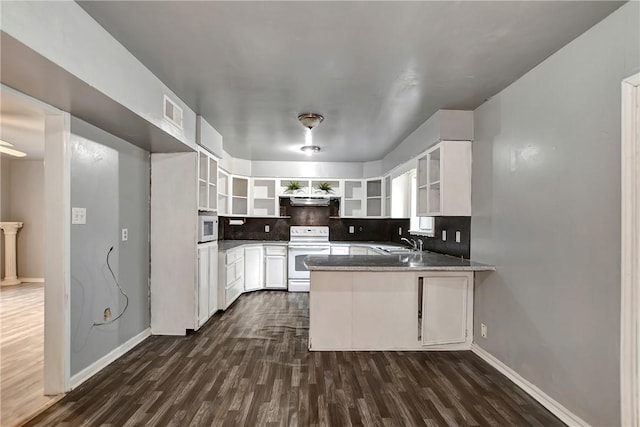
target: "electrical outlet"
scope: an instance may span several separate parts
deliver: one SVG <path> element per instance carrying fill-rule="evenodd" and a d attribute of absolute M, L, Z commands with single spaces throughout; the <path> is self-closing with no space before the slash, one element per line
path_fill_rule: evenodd
<path fill-rule="evenodd" d="M 123 241 L 127 241 L 128 239 L 128 230 L 127 228 L 123 228 L 121 231 L 121 240 Z"/>
<path fill-rule="evenodd" d="M 107 321 L 111 319 L 112 315 L 110 307 L 106 307 L 104 311 L 103 316 L 104 321 Z"/>
<path fill-rule="evenodd" d="M 487 327 L 483 322 L 481 325 L 481 337 L 483 338 L 487 338 Z"/>
<path fill-rule="evenodd" d="M 267 233 L 271 232 L 270 231 L 270 227 L 269 225 L 265 225 L 264 227 L 264 231 Z"/>
<path fill-rule="evenodd" d="M 86 224 L 86 208 L 84 208 L 72 207 L 72 224 L 79 225 Z"/>
<path fill-rule="evenodd" d="M 355 227 L 353 226 L 349 226 L 349 232 L 350 234 L 354 234 L 355 230 Z"/>
<path fill-rule="evenodd" d="M 446 241 L 447 239 L 447 235 L 446 230 L 442 230 L 442 241 Z"/>
<path fill-rule="evenodd" d="M 402 235 L 402 227 L 399 227 L 398 230 L 398 235 L 402 236 L 400 235 Z"/>
<path fill-rule="evenodd" d="M 458 244 L 459 243 L 461 242 L 461 233 L 460 231 L 456 231 L 455 236 L 455 240 Z"/>

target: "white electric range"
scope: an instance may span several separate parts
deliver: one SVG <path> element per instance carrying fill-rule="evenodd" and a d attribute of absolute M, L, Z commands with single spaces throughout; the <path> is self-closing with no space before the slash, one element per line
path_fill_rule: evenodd
<path fill-rule="evenodd" d="M 329 226 L 290 226 L 290 235 L 288 259 L 288 290 L 291 292 L 309 292 L 310 272 L 304 264 L 304 258 L 309 255 L 330 254 L 329 231 Z"/>

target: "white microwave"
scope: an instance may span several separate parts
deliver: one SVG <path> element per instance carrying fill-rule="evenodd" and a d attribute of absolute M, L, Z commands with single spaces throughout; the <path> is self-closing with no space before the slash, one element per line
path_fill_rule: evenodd
<path fill-rule="evenodd" d="M 218 216 L 211 214 L 199 214 L 198 219 L 198 242 L 200 243 L 218 240 Z"/>

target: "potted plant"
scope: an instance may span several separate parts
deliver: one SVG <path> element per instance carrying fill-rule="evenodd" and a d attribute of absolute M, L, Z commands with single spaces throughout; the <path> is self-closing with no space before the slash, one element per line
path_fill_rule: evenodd
<path fill-rule="evenodd" d="M 326 194 L 332 193 L 333 191 L 333 189 L 330 183 L 328 182 L 322 182 L 317 185 L 317 189 L 320 191 L 325 193 Z"/>
<path fill-rule="evenodd" d="M 291 193 L 299 191 L 301 188 L 299 182 L 295 181 L 290 181 L 286 188 L 286 192 Z"/>

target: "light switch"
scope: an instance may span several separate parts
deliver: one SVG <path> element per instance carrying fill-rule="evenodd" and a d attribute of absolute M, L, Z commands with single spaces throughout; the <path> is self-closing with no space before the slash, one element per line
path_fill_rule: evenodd
<path fill-rule="evenodd" d="M 442 240 L 445 241 L 447 240 L 447 235 L 446 230 L 442 230 Z"/>
<path fill-rule="evenodd" d="M 128 239 L 128 230 L 127 228 L 123 228 L 121 231 L 121 240 L 123 241 L 127 241 Z"/>
<path fill-rule="evenodd" d="M 461 233 L 460 231 L 456 231 L 455 237 L 455 241 L 458 243 L 462 242 L 461 241 Z"/>
<path fill-rule="evenodd" d="M 356 231 L 355 230 L 354 226 L 349 226 L 349 233 L 352 234 Z"/>
<path fill-rule="evenodd" d="M 399 227 L 398 230 L 398 235 L 402 235 L 402 227 Z"/>
<path fill-rule="evenodd" d="M 264 226 L 264 231 L 267 233 L 271 232 L 270 231 L 270 227 L 268 224 Z"/>
<path fill-rule="evenodd" d="M 86 208 L 84 208 L 72 207 L 72 224 L 86 224 Z"/>

